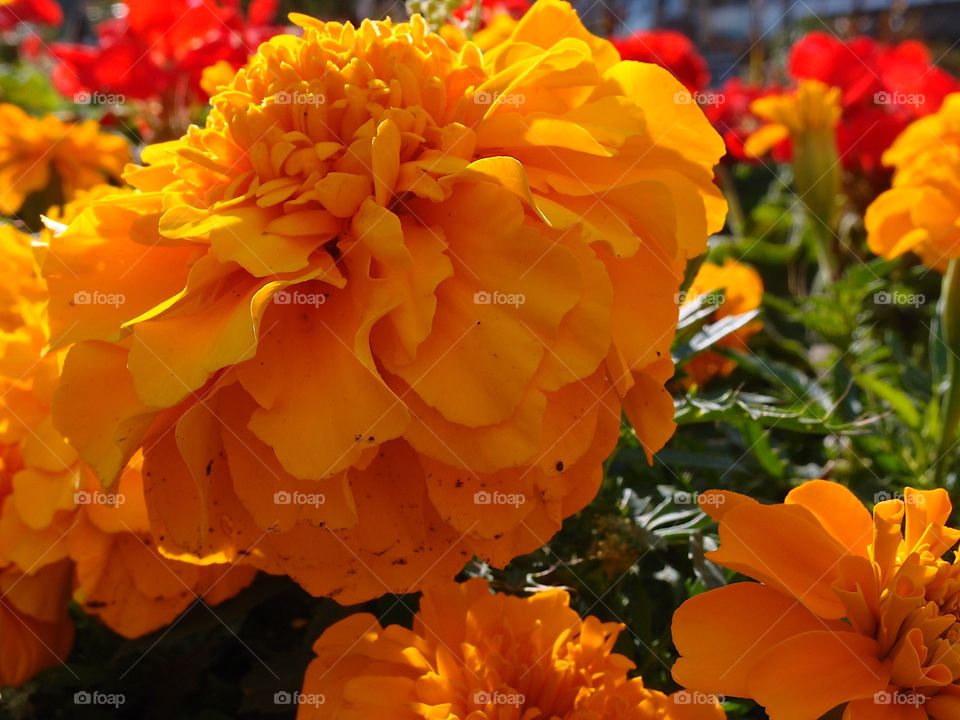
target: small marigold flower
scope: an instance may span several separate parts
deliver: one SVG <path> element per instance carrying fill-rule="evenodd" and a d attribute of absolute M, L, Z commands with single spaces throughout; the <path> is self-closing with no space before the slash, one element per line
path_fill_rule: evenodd
<path fill-rule="evenodd" d="M 892 189 L 883 193 L 868 207 L 865 217 L 869 248 L 884 258 L 893 258 L 912 251 L 929 267 L 943 270 L 948 260 L 960 256 L 960 92 L 947 97 L 939 111 L 912 123 L 884 154 L 883 162 L 895 168 Z"/>
<path fill-rule="evenodd" d="M 673 638 L 680 655 L 672 674 L 681 685 L 701 691 L 756 699 L 774 720 L 818 718 L 841 706 L 844 720 L 865 720 L 883 717 L 949 720 L 960 716 L 960 650 L 958 646 L 957 591 L 960 586 L 960 565 L 944 557 L 960 541 L 960 531 L 946 526 L 952 507 L 946 490 L 918 491 L 907 487 L 901 500 L 880 494 L 872 515 L 849 490 L 838 484 L 816 479 L 791 490 L 783 504 L 761 505 L 747 496 L 714 490 L 701 497 L 701 505 L 719 524 L 720 548 L 707 556 L 715 562 L 759 581 L 736 583 L 698 595 L 683 604 L 673 618 Z"/>
<path fill-rule="evenodd" d="M 543 0 L 519 21 L 510 39 L 484 55 L 471 42 L 455 51 L 417 15 L 408 23 L 365 21 L 359 28 L 293 15 L 304 35 L 273 37 L 213 100 L 208 120 L 179 140 L 148 148 L 125 178 L 139 191 L 91 205 L 52 244 L 46 263 L 54 347 L 71 345 L 56 405 L 57 425 L 108 485 L 142 446 L 146 496 L 155 534 L 175 556 L 239 558 L 269 572 L 289 574 L 311 591 L 350 602 L 452 576 L 474 553 L 500 565 L 541 545 L 597 492 L 602 461 L 615 444 L 623 407 L 648 453 L 656 452 L 673 432 L 673 402 L 662 385 L 672 373 L 669 349 L 677 318 L 675 296 L 685 264 L 723 223 L 725 204 L 711 177 L 724 146 L 697 107 L 672 102 L 682 87 L 659 67 L 620 61 L 612 45 L 588 33 L 568 3 Z M 74 302 L 79 292 L 124 295 L 123 304 Z"/>
<path fill-rule="evenodd" d="M 745 313 L 760 307 L 764 290 L 762 279 L 757 271 L 750 266 L 727 257 L 721 266 L 707 261 L 702 264 L 683 298 L 683 304 L 688 305 L 703 296 L 722 292 L 722 302 L 711 316 L 714 321 L 722 318 Z M 697 354 L 683 368 L 691 382 L 701 386 L 714 376 L 727 376 L 736 368 L 736 361 L 719 353 L 708 350 Z M 762 322 L 756 321 L 747 324 L 719 341 L 717 346 L 734 350 L 747 351 L 747 340 L 762 329 Z"/>
<path fill-rule="evenodd" d="M 796 192 L 810 212 L 828 227 L 832 228 L 838 207 L 838 199 L 841 187 L 841 170 L 838 160 L 835 129 L 841 114 L 839 90 L 813 80 L 804 80 L 794 92 L 760 98 L 752 103 L 751 110 L 755 115 L 769 122 L 748 137 L 744 145 L 746 156 L 761 157 L 786 139 L 791 140 Z"/>
<path fill-rule="evenodd" d="M 641 678 L 626 678 L 634 663 L 611 650 L 623 626 L 589 617 L 583 619 L 569 607 L 569 594 L 562 590 L 552 590 L 521 598 L 491 592 L 485 580 L 474 579 L 461 584 L 443 583 L 426 588 L 412 630 L 397 626 L 381 627 L 374 615 L 355 614 L 328 628 L 313 646 L 317 657 L 307 669 L 298 712 L 299 719 L 410 718 L 457 720 L 516 720 L 541 717 L 562 720 L 720 720 L 726 716 L 713 697 L 686 694 L 671 697 L 645 687 Z"/>
<path fill-rule="evenodd" d="M 0 213 L 10 215 L 17 214 L 29 194 L 46 190 L 52 182 L 58 185 L 52 189 L 54 197 L 58 202 L 69 201 L 79 191 L 119 178 L 125 164 L 130 158 L 129 143 L 119 135 L 102 132 L 94 120 L 74 124 L 66 123 L 51 115 L 40 118 L 31 117 L 14 104 L 0 104 Z"/>

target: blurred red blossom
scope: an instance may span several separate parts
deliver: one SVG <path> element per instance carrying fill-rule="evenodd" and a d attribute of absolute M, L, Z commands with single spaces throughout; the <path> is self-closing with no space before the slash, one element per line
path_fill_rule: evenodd
<path fill-rule="evenodd" d="M 743 82 L 740 78 L 734 77 L 729 79 L 717 90 L 705 95 L 704 100 L 701 106 L 712 125 L 723 138 L 726 145 L 729 158 L 742 162 L 756 162 L 756 158 L 748 157 L 744 152 L 743 146 L 747 136 L 757 129 L 759 122 L 750 110 L 751 103 L 758 98 L 780 91 L 777 86 L 762 86 Z M 778 149 L 774 151 L 775 158 L 782 156 L 782 151 Z"/>
<path fill-rule="evenodd" d="M 481 0 L 480 19 L 480 28 L 488 25 L 493 17 L 499 14 L 505 14 L 519 20 L 532 5 L 531 0 Z M 468 0 L 452 13 L 455 18 L 462 21 L 468 19 L 473 11 L 474 5 L 474 0 Z"/>
<path fill-rule="evenodd" d="M 62 10 L 56 0 L 0 0 L 0 30 L 10 30 L 21 22 L 25 22 L 46 25 L 59 26 L 63 20 Z"/>
<path fill-rule="evenodd" d="M 937 111 L 947 95 L 960 89 L 957 79 L 934 64 L 928 48 L 922 42 L 906 41 L 893 45 L 865 37 L 856 37 L 846 41 L 824 32 L 810 32 L 792 47 L 787 69 L 794 79 L 815 79 L 841 89 L 843 114 L 837 133 L 838 150 L 846 168 L 867 174 L 885 173 L 881 161 L 882 153 L 912 120 Z"/>
<path fill-rule="evenodd" d="M 220 61 L 226 61 L 235 67 L 241 66 L 260 43 L 282 29 L 270 24 L 277 10 L 277 0 L 253 0 L 245 17 L 237 0 L 127 0 L 117 15 L 100 23 L 96 28 L 98 44 L 94 46 L 62 43 L 53 44 L 52 51 L 59 64 L 53 72 L 54 85 L 67 97 L 85 93 L 111 94 L 139 100 L 160 99 L 173 103 L 186 104 L 196 99 L 205 101 L 208 97 L 199 84 L 203 69 Z"/>
<path fill-rule="evenodd" d="M 611 39 L 623 59 L 657 64 L 665 68 L 693 93 L 703 90 L 710 82 L 710 74 L 705 60 L 699 53 L 689 38 L 679 32 L 662 30 L 638 31 L 628 36 Z"/>

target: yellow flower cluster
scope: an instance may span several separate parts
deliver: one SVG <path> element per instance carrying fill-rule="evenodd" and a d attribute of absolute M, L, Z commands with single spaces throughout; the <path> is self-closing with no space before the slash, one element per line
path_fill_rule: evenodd
<path fill-rule="evenodd" d="M 128 142 L 117 134 L 102 132 L 97 122 L 91 120 L 75 124 L 66 123 L 51 115 L 34 119 L 14 104 L 0 104 L 0 214 L 13 215 L 18 212 L 31 194 L 45 190 L 52 183 L 56 186 L 50 202 L 71 200 L 79 190 L 86 190 L 113 179 L 118 179 L 130 155 Z"/>
<path fill-rule="evenodd" d="M 881 194 L 867 209 L 865 219 L 871 251 L 890 259 L 909 252 L 916 253 L 927 267 L 943 270 L 949 260 L 960 256 L 960 92 L 947 97 L 939 111 L 916 121 L 907 128 L 884 154 L 884 163 L 895 168 L 893 188 Z"/>

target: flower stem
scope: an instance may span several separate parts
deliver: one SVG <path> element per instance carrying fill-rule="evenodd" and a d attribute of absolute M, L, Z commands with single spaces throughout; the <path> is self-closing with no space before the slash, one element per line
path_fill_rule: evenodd
<path fill-rule="evenodd" d="M 941 435 L 936 457 L 937 466 L 935 472 L 935 478 L 939 484 L 947 468 L 946 457 L 952 450 L 960 423 L 960 261 L 952 258 L 943 277 L 941 298 L 938 310 L 940 316 L 942 336 L 947 349 L 946 396 L 941 411 Z"/>
<path fill-rule="evenodd" d="M 721 163 L 716 169 L 716 174 L 727 201 L 729 210 L 728 220 L 731 231 L 735 239 L 739 240 L 744 238 L 746 225 L 744 212 L 729 167 Z"/>

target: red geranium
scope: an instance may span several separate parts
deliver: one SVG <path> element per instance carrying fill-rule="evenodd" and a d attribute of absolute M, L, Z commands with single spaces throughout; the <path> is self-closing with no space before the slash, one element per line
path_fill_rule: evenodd
<path fill-rule="evenodd" d="M 200 86 L 200 77 L 204 68 L 224 59 L 236 67 L 241 66 L 262 41 L 279 32 L 280 28 L 268 25 L 276 11 L 276 0 L 253 0 L 245 18 L 236 0 L 127 0 L 122 7 L 124 12 L 99 24 L 96 29 L 98 44 L 94 46 L 59 43 L 53 46 L 53 53 L 60 62 L 53 75 L 54 84 L 63 95 L 74 96 L 80 93 L 98 93 L 119 95 L 129 99 L 165 99 L 171 102 L 188 103 L 194 100 L 207 100 Z"/>
<path fill-rule="evenodd" d="M 63 20 L 62 10 L 56 0 L 11 0 L 4 2 L 0 2 L 0 30 L 8 30 L 14 28 L 18 23 L 23 22 L 55 26 L 59 26 Z"/>
<path fill-rule="evenodd" d="M 493 16 L 500 14 L 506 14 L 518 20 L 528 11 L 531 6 L 530 0 L 481 0 L 481 18 L 480 26 L 484 27 L 489 23 Z M 462 21 L 470 17 L 474 7 L 474 0 L 468 0 L 454 11 L 453 16 Z"/>
<path fill-rule="evenodd" d="M 739 161 L 756 162 L 755 158 L 749 157 L 744 153 L 743 146 L 746 137 L 759 127 L 759 123 L 750 110 L 751 103 L 758 98 L 780 91 L 778 87 L 751 85 L 735 77 L 727 80 L 719 90 L 707 94 L 701 107 L 714 127 L 724 139 L 729 156 Z"/>
<path fill-rule="evenodd" d="M 703 90 L 710 82 L 710 74 L 706 62 L 689 39 L 685 35 L 674 31 L 658 30 L 656 31 L 638 31 L 629 36 L 611 39 L 623 59 L 657 64 L 665 68 L 693 93 Z"/>
<path fill-rule="evenodd" d="M 937 111 L 946 95 L 960 89 L 957 79 L 934 65 L 928 49 L 921 42 L 907 41 L 891 46 L 862 36 L 845 41 L 823 32 L 811 32 L 796 43 L 790 53 L 788 69 L 794 79 L 815 79 L 840 88 L 842 92 L 843 114 L 837 133 L 839 152 L 846 168 L 869 174 L 882 171 L 881 154 L 913 119 Z"/>

